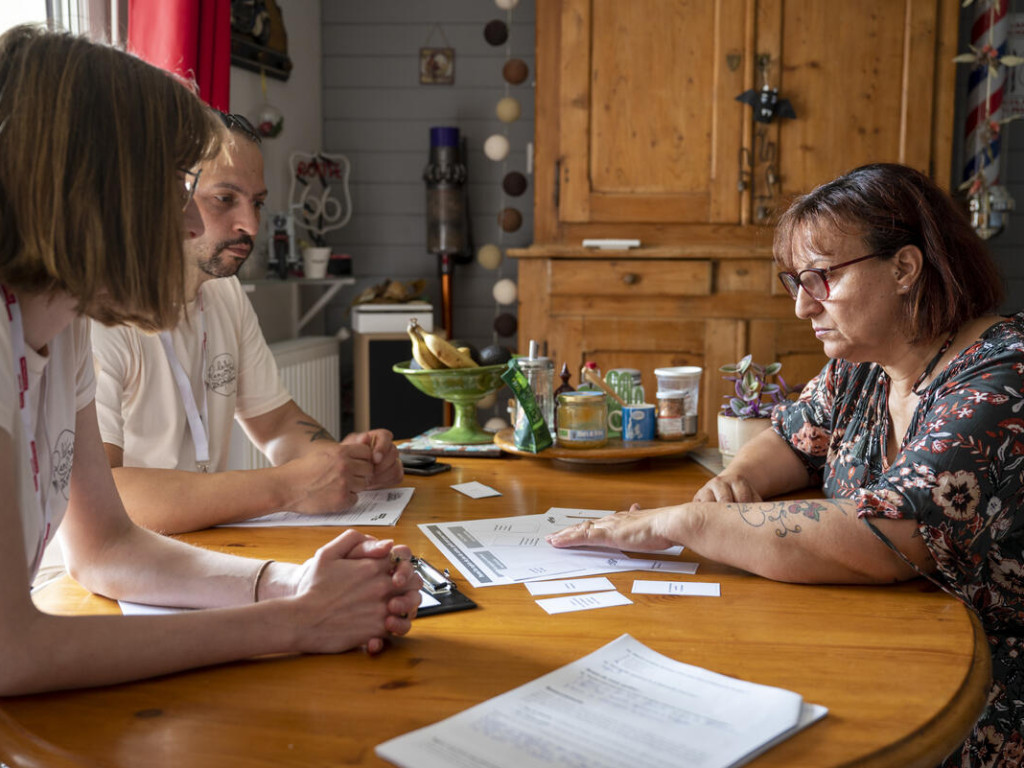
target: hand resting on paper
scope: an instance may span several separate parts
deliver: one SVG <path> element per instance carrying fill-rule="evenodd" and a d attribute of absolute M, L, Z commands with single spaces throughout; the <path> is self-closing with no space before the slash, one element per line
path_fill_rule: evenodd
<path fill-rule="evenodd" d="M 672 514 L 678 507 L 643 510 L 636 503 L 626 511 L 622 511 L 594 520 L 588 520 L 561 530 L 548 536 L 546 540 L 555 547 L 594 546 L 614 547 L 626 551 L 655 551 L 679 544 L 667 535 L 667 525 Z"/>

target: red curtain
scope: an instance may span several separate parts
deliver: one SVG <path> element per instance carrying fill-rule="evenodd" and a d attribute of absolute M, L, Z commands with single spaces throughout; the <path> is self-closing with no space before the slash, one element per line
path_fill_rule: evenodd
<path fill-rule="evenodd" d="M 129 0 L 128 13 L 128 47 L 132 52 L 154 65 L 179 75 L 196 83 L 200 97 L 214 108 L 229 112 L 230 80 L 230 0 Z"/>

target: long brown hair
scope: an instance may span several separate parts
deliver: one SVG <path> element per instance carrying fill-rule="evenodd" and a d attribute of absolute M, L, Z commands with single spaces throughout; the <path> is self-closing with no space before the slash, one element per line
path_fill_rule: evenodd
<path fill-rule="evenodd" d="M 812 247 L 824 254 L 822 239 L 830 233 L 860 236 L 869 250 L 887 260 L 906 245 L 915 245 L 923 255 L 922 273 L 904 298 L 903 312 L 904 328 L 911 342 L 925 341 L 953 332 L 965 323 L 996 310 L 1003 297 L 1000 276 L 984 242 L 977 236 L 964 213 L 952 198 L 923 173 L 903 165 L 882 163 L 862 166 L 796 199 L 780 219 L 775 232 L 774 251 L 776 263 L 787 269 L 792 267 L 793 250 L 798 238 L 809 234 Z"/>
<path fill-rule="evenodd" d="M 185 299 L 185 267 L 182 248 L 181 173 L 216 153 L 220 132 L 216 118 L 181 81 L 125 52 L 72 35 L 27 25 L 13 28 L 0 37 L 0 282 L 29 291 L 64 290 L 77 299 L 80 311 L 104 323 L 133 323 L 149 331 L 174 326 Z"/>

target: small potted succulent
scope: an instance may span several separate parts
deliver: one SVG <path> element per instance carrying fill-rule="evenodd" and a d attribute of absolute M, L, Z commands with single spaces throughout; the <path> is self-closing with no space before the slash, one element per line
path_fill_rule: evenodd
<path fill-rule="evenodd" d="M 772 412 L 776 406 L 785 401 L 791 390 L 779 373 L 781 362 L 774 362 L 764 366 L 754 363 L 751 355 L 746 355 L 737 363 L 720 367 L 724 380 L 734 383 L 734 393 L 727 395 L 718 415 L 718 437 L 723 466 L 727 466 L 741 446 L 770 425 Z"/>

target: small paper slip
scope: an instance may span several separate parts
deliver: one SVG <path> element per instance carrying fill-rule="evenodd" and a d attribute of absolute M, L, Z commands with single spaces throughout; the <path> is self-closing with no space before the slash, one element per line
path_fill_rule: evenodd
<path fill-rule="evenodd" d="M 606 578 L 577 579 L 529 582 L 524 584 L 532 596 L 557 594 L 611 591 L 615 589 L 614 585 Z"/>
<path fill-rule="evenodd" d="M 632 590 L 633 594 L 651 594 L 693 596 L 720 596 L 720 583 L 714 583 L 644 580 L 634 580 Z"/>
<path fill-rule="evenodd" d="M 501 496 L 501 493 L 477 481 L 471 481 L 450 486 L 451 488 L 472 498 L 476 499 L 497 496 Z"/>
<path fill-rule="evenodd" d="M 181 613 L 192 609 L 161 606 L 157 606 L 124 601 L 117 601 L 123 616 L 159 615 Z"/>
<path fill-rule="evenodd" d="M 391 526 L 397 522 L 412 496 L 415 489 L 411 487 L 404 487 L 360 492 L 356 504 L 350 509 L 343 512 L 318 514 L 303 514 L 289 511 L 274 513 L 249 520 L 227 524 L 219 527 L 329 526 Z"/>
<path fill-rule="evenodd" d="M 550 615 L 570 612 L 634 604 L 627 596 L 615 591 L 543 599 L 535 602 Z"/>

